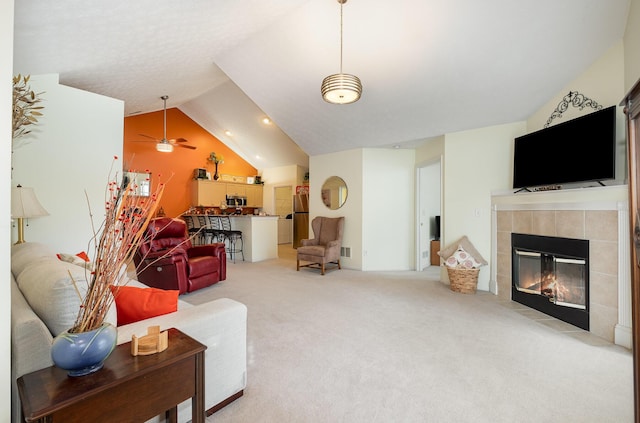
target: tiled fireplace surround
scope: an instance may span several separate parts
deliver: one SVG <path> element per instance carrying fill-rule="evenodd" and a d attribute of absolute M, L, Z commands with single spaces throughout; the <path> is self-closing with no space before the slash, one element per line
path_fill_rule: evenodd
<path fill-rule="evenodd" d="M 590 256 L 590 332 L 610 342 L 631 348 L 631 294 L 630 289 L 628 210 L 625 186 L 590 188 L 575 192 L 540 192 L 496 195 L 492 196 L 493 240 L 491 290 L 504 299 L 511 299 L 511 232 L 517 233 L 583 239 L 589 240 Z"/>

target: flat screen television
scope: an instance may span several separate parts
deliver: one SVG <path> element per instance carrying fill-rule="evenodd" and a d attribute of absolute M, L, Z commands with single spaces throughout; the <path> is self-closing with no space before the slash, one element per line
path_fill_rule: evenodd
<path fill-rule="evenodd" d="M 615 179 L 616 133 L 616 105 L 606 108 L 514 139 L 514 149 L 513 189 L 521 189 L 581 182 L 600 182 Z"/>

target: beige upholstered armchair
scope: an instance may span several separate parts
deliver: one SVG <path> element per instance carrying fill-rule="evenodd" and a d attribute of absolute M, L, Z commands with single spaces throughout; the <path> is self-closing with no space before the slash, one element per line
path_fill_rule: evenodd
<path fill-rule="evenodd" d="M 344 222 L 344 217 L 334 218 L 322 217 L 318 216 L 313 219 L 311 224 L 314 235 L 314 239 L 307 239 L 301 240 L 301 245 L 297 249 L 297 270 L 299 271 L 301 267 L 312 267 L 320 269 L 324 276 L 327 263 L 336 264 L 338 269 L 341 269 L 340 260 L 340 253 Z M 300 261 L 311 262 L 301 266 Z"/>

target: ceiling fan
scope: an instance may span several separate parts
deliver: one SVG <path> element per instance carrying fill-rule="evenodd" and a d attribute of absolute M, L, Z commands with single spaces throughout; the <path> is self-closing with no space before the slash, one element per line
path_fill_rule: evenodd
<path fill-rule="evenodd" d="M 185 148 L 192 149 L 196 149 L 197 147 L 191 145 L 185 144 L 189 141 L 183 138 L 179 138 L 167 140 L 166 133 L 166 125 L 167 121 L 166 116 L 166 102 L 168 98 L 168 95 L 164 95 L 160 98 L 164 101 L 164 117 L 163 121 L 164 125 L 163 139 L 158 139 L 149 135 L 141 134 L 138 135 L 148 138 L 156 143 L 156 147 L 157 151 L 162 152 L 172 152 L 174 145 Z M 152 142 L 150 141 L 144 140 L 139 142 Z"/>

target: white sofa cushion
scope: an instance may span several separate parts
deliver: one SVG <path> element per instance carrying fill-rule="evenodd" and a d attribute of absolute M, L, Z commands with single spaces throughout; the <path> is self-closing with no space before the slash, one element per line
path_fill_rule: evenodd
<path fill-rule="evenodd" d="M 52 258 L 56 256 L 47 245 L 35 242 L 26 242 L 24 243 L 12 245 L 11 258 L 11 269 L 13 274 L 16 279 L 25 268 L 35 260 L 41 258 Z"/>
<path fill-rule="evenodd" d="M 51 332 L 54 337 L 71 328 L 74 324 L 80 309 L 81 302 L 88 288 L 87 278 L 91 276 L 85 269 L 73 264 L 61 261 L 54 257 L 50 257 L 35 259 L 21 271 L 17 278 L 18 286 L 27 301 L 36 314 L 40 317 Z M 115 306 L 110 308 L 106 321 L 116 326 L 117 318 Z"/>

